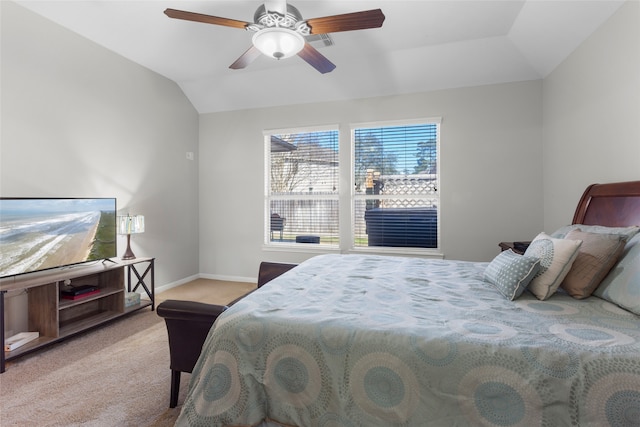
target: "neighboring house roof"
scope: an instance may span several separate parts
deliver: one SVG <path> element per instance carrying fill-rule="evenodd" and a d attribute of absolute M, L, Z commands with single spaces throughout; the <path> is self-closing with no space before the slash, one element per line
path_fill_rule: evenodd
<path fill-rule="evenodd" d="M 297 150 L 296 146 L 285 141 L 272 135 L 271 138 L 271 152 L 287 152 L 295 150 Z"/>

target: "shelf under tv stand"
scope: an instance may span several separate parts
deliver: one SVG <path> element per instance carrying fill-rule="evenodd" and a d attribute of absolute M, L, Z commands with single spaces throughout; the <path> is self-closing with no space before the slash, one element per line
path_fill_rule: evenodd
<path fill-rule="evenodd" d="M 111 262 L 97 262 L 90 265 L 83 265 L 2 279 L 0 283 L 0 341 L 4 344 L 0 357 L 0 373 L 4 372 L 6 362 L 68 338 L 141 309 L 148 307 L 155 310 L 155 274 L 154 270 L 155 258 L 140 258 L 126 260 L 117 259 Z M 28 323 L 29 331 L 38 331 L 40 335 L 37 339 L 9 352 L 4 352 L 5 332 L 4 318 L 5 304 L 5 293 L 26 291 L 28 300 Z M 63 299 L 60 294 L 66 280 L 79 285 L 89 284 L 98 288 L 99 292 L 73 300 Z M 136 292 L 140 286 L 149 299 L 141 299 L 139 303 L 128 307 L 125 303 L 125 291 Z M 135 266 L 146 266 L 141 274 Z M 137 279 L 136 283 L 132 282 L 132 272 Z M 125 290 L 125 269 L 127 274 Z"/>

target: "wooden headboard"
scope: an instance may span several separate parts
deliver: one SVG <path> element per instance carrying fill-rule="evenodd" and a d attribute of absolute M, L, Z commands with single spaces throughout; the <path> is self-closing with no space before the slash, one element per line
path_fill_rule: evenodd
<path fill-rule="evenodd" d="M 625 182 L 602 184 L 593 184 L 588 187 L 583 194 L 579 202 L 573 218 L 573 224 L 598 225 L 617 227 L 636 225 L 640 226 L 640 181 L 629 181 Z"/>

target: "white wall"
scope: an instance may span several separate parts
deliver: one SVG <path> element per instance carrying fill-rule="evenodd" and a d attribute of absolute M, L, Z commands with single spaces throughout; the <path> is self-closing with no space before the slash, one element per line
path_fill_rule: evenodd
<path fill-rule="evenodd" d="M 542 86 L 540 81 L 535 81 L 339 102 L 207 114 L 200 117 L 200 273 L 231 277 L 255 277 L 260 260 L 299 262 L 314 254 L 263 251 L 264 151 L 263 130 L 303 126 L 339 124 L 342 138 L 348 138 L 349 123 L 434 117 L 442 117 L 441 136 L 442 244 L 446 259 L 489 260 L 498 253 L 498 241 L 531 238 L 542 228 L 542 187 L 541 164 L 542 128 Z M 342 182 L 341 188 L 348 188 L 348 183 Z"/>
<path fill-rule="evenodd" d="M 640 2 L 631 0 L 627 2 L 543 82 L 544 137 L 542 162 L 544 173 L 544 229 L 551 232 L 560 226 L 571 222 L 575 207 L 584 189 L 590 184 L 634 180 L 640 180 Z"/>
<path fill-rule="evenodd" d="M 186 151 L 198 153 L 198 114 L 176 84 L 13 3 L 2 1 L 1 6 L 1 88 L 2 97 L 0 153 L 0 195 L 5 196 L 30 197 L 117 197 L 119 212 L 145 214 L 146 233 L 132 236 L 132 249 L 137 256 L 156 256 L 156 284 L 164 285 L 198 274 L 198 163 L 186 159 Z M 119 256 L 124 252 L 126 241 L 121 237 L 118 242 Z"/>

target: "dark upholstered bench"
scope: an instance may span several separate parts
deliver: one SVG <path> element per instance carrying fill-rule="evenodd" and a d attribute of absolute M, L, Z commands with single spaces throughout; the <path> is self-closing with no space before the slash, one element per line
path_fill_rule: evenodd
<path fill-rule="evenodd" d="M 209 304 L 192 301 L 167 300 L 159 304 L 156 309 L 158 315 L 165 319 L 168 335 L 170 355 L 171 382 L 170 403 L 171 408 L 177 407 L 181 372 L 192 372 L 201 352 L 203 344 L 213 324 L 220 314 L 230 306 L 244 297 L 245 295 L 224 306 L 213 304 Z M 294 267 L 295 264 L 263 262 L 260 264 L 257 288 Z"/>

